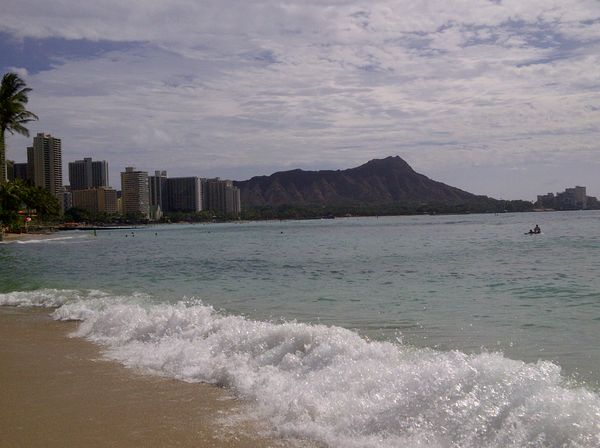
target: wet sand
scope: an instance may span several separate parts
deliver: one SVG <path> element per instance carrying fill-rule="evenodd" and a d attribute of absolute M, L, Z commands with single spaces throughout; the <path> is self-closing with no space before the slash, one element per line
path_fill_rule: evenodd
<path fill-rule="evenodd" d="M 53 239 L 58 237 L 61 235 L 54 232 L 50 233 L 4 233 L 2 242 L 26 241 L 48 239 Z"/>
<path fill-rule="evenodd" d="M 232 399 L 225 390 L 207 384 L 189 383 L 139 373 L 102 359 L 99 347 L 82 339 L 66 337 L 78 325 L 73 322 L 56 322 L 48 317 L 49 310 L 0 307 L 0 446 L 5 447 L 205 447 L 280 447 L 289 444 L 255 436 L 257 432 L 249 423 L 227 424 L 218 421 L 234 414 L 241 402 Z"/>

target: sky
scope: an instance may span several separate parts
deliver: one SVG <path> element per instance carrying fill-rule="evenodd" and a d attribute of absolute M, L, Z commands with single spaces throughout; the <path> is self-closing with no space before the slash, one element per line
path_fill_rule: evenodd
<path fill-rule="evenodd" d="M 471 192 L 503 199 L 535 199 L 536 195 L 584 184 L 590 196 L 600 196 L 600 1 L 596 0 L 295 0 L 105 0 L 96 3 L 77 0 L 7 0 L 0 15 L 0 70 L 18 72 L 32 89 L 28 108 L 40 117 L 28 126 L 32 135 L 44 131 L 62 139 L 63 164 L 85 157 L 108 161 L 112 186 L 119 188 L 119 172 L 129 165 L 146 171 L 167 170 L 169 176 L 216 176 L 238 180 L 290 169 L 344 169 L 360 165 L 371 159 L 399 155 L 421 174 Z M 24 162 L 31 138 L 7 136 L 8 158 Z"/>

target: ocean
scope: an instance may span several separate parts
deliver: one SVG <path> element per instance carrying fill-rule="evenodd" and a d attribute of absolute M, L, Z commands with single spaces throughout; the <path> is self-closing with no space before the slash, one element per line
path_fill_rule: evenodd
<path fill-rule="evenodd" d="M 349 218 L 330 220 L 155 226 L 130 230 L 58 233 L 54 239 L 0 243 L 0 305 L 48 307 L 56 320 L 81 320 L 77 334 L 103 346 L 107 357 L 130 367 L 187 381 L 207 382 L 226 387 L 252 407 L 278 437 L 307 439 L 329 447 L 600 447 L 600 211 L 480 215 Z M 543 231 L 539 236 L 524 234 L 538 223 Z"/>

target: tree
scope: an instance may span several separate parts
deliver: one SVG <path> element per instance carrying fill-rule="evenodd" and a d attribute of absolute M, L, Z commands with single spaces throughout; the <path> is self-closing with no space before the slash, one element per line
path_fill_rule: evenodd
<path fill-rule="evenodd" d="M 8 182 L 0 185 L 0 232 L 1 234 L 5 226 L 12 227 L 18 224 L 19 218 L 19 210 L 23 207 L 24 203 L 22 198 L 23 194 L 22 185 L 14 182 Z"/>
<path fill-rule="evenodd" d="M 29 185 L 19 180 L 8 182 L 0 185 L 0 231 L 5 226 L 12 228 L 19 228 L 23 223 L 23 216 L 19 213 L 23 211 L 31 212 L 35 211 L 36 220 L 38 224 L 49 219 L 54 219 L 59 216 L 60 210 L 58 200 L 50 192 L 43 188 Z"/>
<path fill-rule="evenodd" d="M 0 184 L 6 182 L 7 178 L 5 134 L 7 130 L 11 135 L 15 133 L 29 137 L 29 130 L 23 125 L 29 122 L 38 119 L 36 115 L 25 108 L 28 101 L 28 94 L 31 90 L 17 74 L 13 73 L 6 73 L 3 77 L 0 86 Z"/>
<path fill-rule="evenodd" d="M 29 185 L 21 182 L 23 194 L 23 201 L 29 210 L 30 209 L 35 210 L 39 219 L 43 221 L 56 218 L 60 215 L 60 207 L 58 199 L 45 188 Z"/>

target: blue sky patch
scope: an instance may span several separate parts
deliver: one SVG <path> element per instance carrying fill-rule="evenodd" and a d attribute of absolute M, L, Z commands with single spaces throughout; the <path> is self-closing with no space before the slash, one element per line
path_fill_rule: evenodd
<path fill-rule="evenodd" d="M 7 33 L 0 32 L 0 71 L 5 72 L 14 67 L 27 69 L 30 74 L 35 74 L 61 64 L 61 61 L 76 59 L 92 59 L 110 51 L 131 49 L 143 44 L 135 42 L 114 42 L 105 40 L 93 41 L 81 39 L 71 40 L 60 38 L 50 38 L 38 39 L 32 38 L 16 39 Z"/>

